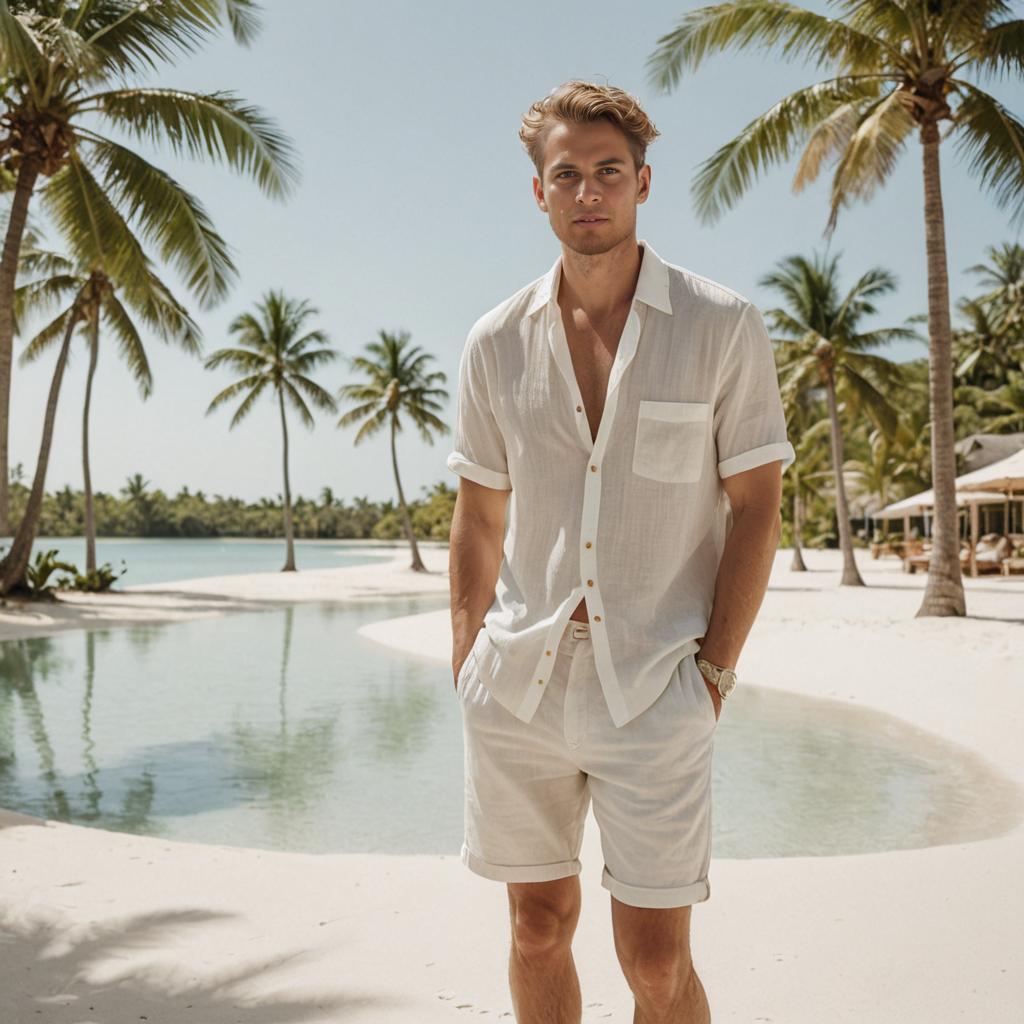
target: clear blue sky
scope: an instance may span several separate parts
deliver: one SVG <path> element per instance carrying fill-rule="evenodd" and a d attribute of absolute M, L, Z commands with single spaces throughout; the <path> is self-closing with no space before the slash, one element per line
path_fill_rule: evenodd
<path fill-rule="evenodd" d="M 233 251 L 240 278 L 225 302 L 208 313 L 191 306 L 203 330 L 206 353 L 231 342 L 226 325 L 271 287 L 311 300 L 334 347 L 352 357 L 381 330 L 408 330 L 448 377 L 447 422 L 453 424 L 458 361 L 468 328 L 479 315 L 549 268 L 560 248 L 530 192 L 533 169 L 516 136 L 522 111 L 556 85 L 573 76 L 609 82 L 636 94 L 662 134 L 648 149 L 653 194 L 638 212 L 638 231 L 665 259 L 726 284 L 764 308 L 778 301 L 755 281 L 786 255 L 823 250 L 829 175 L 798 196 L 790 191 L 794 164 L 772 170 L 713 228 L 697 224 L 689 192 L 698 166 L 753 118 L 790 91 L 832 74 L 806 63 L 785 64 L 774 54 L 751 52 L 714 57 L 670 95 L 656 94 L 646 83 L 645 60 L 683 12 L 700 4 L 655 0 L 627 10 L 619 3 L 488 5 L 459 0 L 438 7 L 403 1 L 360 6 L 320 0 L 270 1 L 259 40 L 248 50 L 225 40 L 160 75 L 160 84 L 195 89 L 231 89 L 265 109 L 293 136 L 303 167 L 302 185 L 287 204 L 268 200 L 246 179 L 140 148 L 201 197 Z M 281 441 L 277 407 L 268 399 L 232 432 L 227 428 L 234 406 L 205 417 L 207 403 L 231 378 L 227 371 L 204 371 L 201 362 L 150 338 L 146 344 L 155 379 L 152 398 L 143 402 L 109 342 L 101 347 L 91 418 L 93 487 L 115 493 L 135 471 L 172 495 L 182 487 L 252 499 L 281 492 Z M 901 287 L 882 304 L 874 326 L 893 325 L 926 308 L 921 149 L 911 140 L 884 193 L 843 213 L 829 250 L 840 253 L 844 287 L 874 264 L 894 271 Z M 338 429 L 335 416 L 320 415 L 312 432 L 290 418 L 292 492 L 314 498 L 325 484 L 344 497 L 395 498 L 386 433 L 353 448 L 354 429 Z M 985 246 L 1019 238 L 991 198 L 967 178 L 966 163 L 946 144 L 942 167 L 952 297 L 977 290 L 966 268 L 984 259 Z M 65 377 L 47 488 L 81 487 L 81 416 L 87 358 L 81 341 Z M 11 461 L 33 472 L 54 353 L 13 376 Z M 405 494 L 417 498 L 440 478 L 458 484 L 444 464 L 452 434 L 426 444 L 408 424 L 398 439 Z M 1024 91 L 1018 82 L 982 82 L 1020 117 L 1024 112 Z M 332 393 L 350 377 L 342 360 L 317 377 Z M 924 354 L 921 346 L 891 346 L 897 360 Z M 818 0 L 805 5 L 822 13 L 830 7 Z"/>

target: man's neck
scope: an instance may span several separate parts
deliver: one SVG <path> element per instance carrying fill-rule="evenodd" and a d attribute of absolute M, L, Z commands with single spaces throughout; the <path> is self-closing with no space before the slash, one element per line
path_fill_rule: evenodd
<path fill-rule="evenodd" d="M 634 236 L 604 254 L 584 255 L 563 247 L 560 281 L 557 299 L 561 308 L 582 310 L 592 322 L 599 322 L 612 317 L 631 302 L 634 295 L 641 265 L 642 250 Z"/>

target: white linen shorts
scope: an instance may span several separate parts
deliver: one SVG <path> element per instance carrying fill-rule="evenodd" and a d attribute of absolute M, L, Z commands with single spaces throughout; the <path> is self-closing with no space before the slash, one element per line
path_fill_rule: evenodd
<path fill-rule="evenodd" d="M 460 859 L 475 874 L 503 882 L 540 882 L 578 874 L 586 814 L 592 797 L 604 859 L 601 885 L 621 902 L 639 907 L 662 908 L 690 905 L 710 898 L 712 755 L 717 720 L 712 697 L 691 653 L 680 661 L 665 689 L 649 708 L 620 728 L 612 723 L 596 670 L 589 625 L 570 619 L 559 643 L 555 665 L 545 693 L 530 723 L 524 723 L 495 700 L 475 669 L 472 656 L 458 678 L 456 696 L 462 712 L 464 741 L 465 833 Z"/>

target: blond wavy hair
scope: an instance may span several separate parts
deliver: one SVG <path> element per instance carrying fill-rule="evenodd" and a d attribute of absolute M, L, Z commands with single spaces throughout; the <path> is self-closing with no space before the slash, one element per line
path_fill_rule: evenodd
<path fill-rule="evenodd" d="M 543 154 L 548 133 L 558 121 L 584 123 L 605 119 L 616 125 L 625 135 L 632 154 L 637 172 L 644 166 L 647 146 L 660 134 L 635 97 L 617 87 L 578 80 L 570 80 L 555 88 L 544 98 L 535 102 L 523 116 L 519 136 L 526 151 L 537 170 L 537 176 L 543 180 Z"/>

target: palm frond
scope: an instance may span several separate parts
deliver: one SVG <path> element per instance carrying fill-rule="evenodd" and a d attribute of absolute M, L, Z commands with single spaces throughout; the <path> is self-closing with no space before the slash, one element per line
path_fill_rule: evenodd
<path fill-rule="evenodd" d="M 241 45 L 248 46 L 258 35 L 260 28 L 260 24 L 258 16 L 259 6 L 251 0 L 224 0 L 227 18 L 235 41 Z"/>
<path fill-rule="evenodd" d="M 132 318 L 115 294 L 107 294 L 102 306 L 104 319 L 113 336 L 117 339 L 120 355 L 133 379 L 138 383 L 141 397 L 146 400 L 151 394 L 153 379 L 144 344 Z"/>
<path fill-rule="evenodd" d="M 683 71 L 694 71 L 709 54 L 733 48 L 738 50 L 758 43 L 765 49 L 778 46 L 783 57 L 803 56 L 816 61 L 817 66 L 840 60 L 848 70 L 877 70 L 886 65 L 891 69 L 911 70 L 905 57 L 883 39 L 857 30 L 850 25 L 792 4 L 766 0 L 732 0 L 723 3 L 702 7 L 682 15 L 675 29 L 657 39 L 657 48 L 646 63 L 650 85 L 667 92 L 677 84 Z"/>
<path fill-rule="evenodd" d="M 842 77 L 813 84 L 785 97 L 747 124 L 735 138 L 721 147 L 700 166 L 692 190 L 698 217 L 705 223 L 712 223 L 737 202 L 748 188 L 757 172 L 768 166 L 788 160 L 799 145 L 837 108 L 864 101 L 878 94 L 880 80 L 876 78 L 865 80 Z M 822 142 L 820 137 L 816 145 L 820 149 Z M 794 181 L 795 191 L 800 179 Z"/>
<path fill-rule="evenodd" d="M 229 423 L 229 429 L 233 429 L 248 415 L 259 396 L 271 384 L 268 377 L 251 377 L 234 383 L 221 391 L 211 402 L 206 412 L 209 414 L 222 404 L 247 387 L 251 387 L 251 391 L 239 406 Z"/>
<path fill-rule="evenodd" d="M 244 0 L 161 0 L 157 2 L 141 3 L 136 0 L 103 0 L 103 3 L 82 3 L 73 15 L 73 27 L 101 54 L 108 71 L 122 74 L 154 69 L 161 63 L 176 63 L 180 57 L 194 53 L 219 31 L 224 20 L 228 22 L 236 41 L 246 45 L 255 34 L 257 22 L 255 12 L 256 6 Z"/>
<path fill-rule="evenodd" d="M 364 440 L 374 436 L 388 421 L 390 414 L 386 406 L 380 407 L 367 418 L 353 437 L 353 446 L 358 445 Z M 355 410 L 343 415 L 338 421 L 338 426 L 348 425 L 356 421 Z"/>
<path fill-rule="evenodd" d="M 73 263 L 63 254 L 39 248 L 24 237 L 19 254 L 19 274 L 32 277 L 43 276 L 55 276 L 61 274 L 70 274 L 73 270 Z"/>
<path fill-rule="evenodd" d="M 327 340 L 326 334 L 321 331 L 315 331 L 303 337 L 293 347 L 290 361 L 295 373 L 303 374 L 308 373 L 320 366 L 333 361 L 339 357 L 339 353 L 331 348 L 312 349 L 307 351 L 302 351 L 302 346 L 315 342 L 322 342 Z"/>
<path fill-rule="evenodd" d="M 957 81 L 967 94 L 957 108 L 955 119 L 955 145 L 960 154 L 970 156 L 969 172 L 979 176 L 982 187 L 991 190 L 998 207 L 1012 207 L 1010 224 L 1019 223 L 1024 211 L 1024 125 L 993 97 L 969 83 Z"/>
<path fill-rule="evenodd" d="M 847 338 L 847 344 L 854 350 L 875 346 L 886 345 L 898 340 L 923 342 L 919 332 L 909 328 L 897 327 L 890 328 L 880 328 L 870 331 L 852 335 Z"/>
<path fill-rule="evenodd" d="M 265 361 L 259 354 L 243 349 L 221 348 L 212 353 L 204 362 L 204 369 L 216 369 L 223 365 L 227 365 L 237 371 L 250 374 L 265 369 Z"/>
<path fill-rule="evenodd" d="M 188 311 L 176 298 L 170 288 L 155 272 L 151 263 L 147 260 L 142 288 L 123 287 L 119 290 L 123 304 L 148 327 L 164 340 L 173 343 L 191 355 L 201 355 L 201 330 Z"/>
<path fill-rule="evenodd" d="M 78 154 L 72 151 L 67 164 L 49 179 L 41 194 L 44 207 L 61 232 L 75 260 L 84 268 L 99 268 L 117 284 L 135 288 L 143 288 L 146 258 L 140 243 Z"/>
<path fill-rule="evenodd" d="M 306 404 L 290 379 L 285 379 L 282 384 L 282 389 L 283 393 L 288 399 L 291 406 L 298 412 L 303 423 L 307 428 L 312 429 L 315 425 L 315 421 Z"/>
<path fill-rule="evenodd" d="M 69 316 L 77 315 L 76 306 L 72 305 L 61 311 L 57 316 L 34 335 L 21 354 L 18 361 L 18 365 L 23 367 L 34 361 L 48 349 L 52 343 L 62 342 L 67 326 Z M 68 358 L 70 363 L 70 351 Z"/>
<path fill-rule="evenodd" d="M 27 25 L 33 19 L 27 14 L 14 15 L 11 11 L 7 0 L 0 0 L 0 66 L 3 70 L 4 78 L 13 73 L 29 84 L 34 97 L 38 99 L 35 84 L 41 74 L 45 70 L 46 60 L 38 41 Z"/>
<path fill-rule="evenodd" d="M 290 140 L 260 109 L 228 90 L 204 93 L 158 88 L 125 88 L 94 94 L 75 105 L 78 112 L 96 110 L 118 128 L 155 145 L 168 144 L 176 154 L 194 158 L 223 160 L 235 171 L 252 176 L 261 190 L 272 198 L 284 198 L 297 184 L 300 176 L 297 163 L 293 159 Z"/>
<path fill-rule="evenodd" d="M 1020 75 L 1024 68 L 1024 19 L 1014 19 L 991 26 L 979 38 L 970 42 L 956 58 L 964 57 L 963 63 L 971 64 L 981 72 L 994 74 L 1001 78 L 1004 74 L 1011 75 Z"/>
<path fill-rule="evenodd" d="M 864 109 L 859 124 L 853 133 L 837 166 L 832 184 L 830 210 L 826 232 L 831 233 L 836 225 L 840 208 L 850 203 L 854 196 L 869 201 L 876 187 L 883 184 L 893 172 L 907 136 L 915 127 L 916 123 L 904 104 L 899 90 L 894 90 Z"/>
<path fill-rule="evenodd" d="M 837 328 L 846 331 L 848 322 L 854 322 L 865 314 L 876 313 L 876 308 L 868 299 L 893 292 L 897 286 L 897 279 L 891 272 L 883 268 L 875 267 L 864 272 L 849 291 L 836 311 L 833 322 Z"/>
<path fill-rule="evenodd" d="M 164 171 L 156 167 L 131 150 L 101 136 L 88 133 L 89 148 L 102 175 L 102 186 L 129 221 L 137 219 L 145 239 L 156 244 L 161 260 L 172 264 L 183 277 L 204 308 L 209 308 L 226 295 L 237 274 L 225 241 L 216 231 L 207 212 L 199 200 Z"/>
<path fill-rule="evenodd" d="M 29 282 L 16 288 L 14 293 L 12 306 L 15 335 L 20 334 L 22 322 L 27 316 L 49 310 L 54 304 L 65 302 L 69 292 L 77 291 L 82 283 L 80 279 L 72 275 L 57 275 Z"/>
<path fill-rule="evenodd" d="M 784 309 L 774 308 L 765 311 L 763 315 L 765 320 L 770 326 L 772 331 L 781 333 L 791 338 L 799 338 L 805 336 L 809 329 L 807 325 Z"/>
<path fill-rule="evenodd" d="M 337 403 L 328 391 L 307 377 L 293 374 L 289 378 L 290 383 L 309 397 L 317 408 L 332 413 L 337 411 Z"/>

